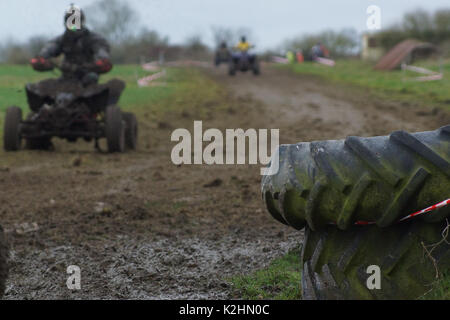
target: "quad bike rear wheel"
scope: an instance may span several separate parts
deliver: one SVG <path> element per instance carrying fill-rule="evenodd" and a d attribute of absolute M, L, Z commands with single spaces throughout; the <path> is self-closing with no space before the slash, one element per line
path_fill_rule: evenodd
<path fill-rule="evenodd" d="M 2 227 L 0 225 L 0 299 L 2 298 L 4 294 L 6 281 L 8 273 L 7 256 L 8 258 L 8 249 Z"/>
<path fill-rule="evenodd" d="M 4 151 L 18 151 L 21 146 L 21 134 L 20 130 L 22 118 L 22 111 L 19 107 L 14 106 L 7 108 L 6 112 L 4 124 Z"/>
<path fill-rule="evenodd" d="M 126 126 L 125 133 L 125 142 L 126 148 L 130 149 L 131 150 L 136 150 L 137 146 L 138 126 L 137 120 L 135 115 L 133 113 L 125 112 L 123 114 L 123 118 L 125 122 Z"/>
<path fill-rule="evenodd" d="M 108 106 L 105 112 L 105 130 L 108 148 L 109 153 L 120 152 L 124 152 L 125 146 L 125 122 L 123 119 L 123 115 L 119 107 L 115 106 Z"/>

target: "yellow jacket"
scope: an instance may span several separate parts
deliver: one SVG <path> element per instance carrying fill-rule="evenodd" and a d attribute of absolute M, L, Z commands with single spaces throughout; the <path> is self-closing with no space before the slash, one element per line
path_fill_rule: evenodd
<path fill-rule="evenodd" d="M 249 43 L 247 42 L 239 42 L 237 46 L 236 47 L 238 50 L 243 51 L 248 51 L 250 48 L 251 47 Z"/>

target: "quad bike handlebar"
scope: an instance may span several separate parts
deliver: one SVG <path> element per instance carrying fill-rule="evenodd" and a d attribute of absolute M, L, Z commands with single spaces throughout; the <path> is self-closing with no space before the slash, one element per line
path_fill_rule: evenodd
<path fill-rule="evenodd" d="M 92 63 L 75 64 L 65 61 L 61 63 L 58 63 L 55 61 L 41 57 L 37 57 L 30 60 L 31 64 L 36 71 L 42 72 L 51 71 L 56 68 L 65 73 L 85 72 L 86 73 L 90 72 L 103 73 L 109 72 L 112 68 L 111 62 L 107 59 L 100 59 Z"/>

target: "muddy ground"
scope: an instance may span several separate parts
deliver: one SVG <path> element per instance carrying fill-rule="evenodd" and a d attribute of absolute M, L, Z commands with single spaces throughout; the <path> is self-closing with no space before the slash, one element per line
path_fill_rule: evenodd
<path fill-rule="evenodd" d="M 10 274 L 5 299 L 179 299 L 240 298 L 233 294 L 228 280 L 232 275 L 248 273 L 268 265 L 270 261 L 299 246 L 302 240 L 302 233 L 281 225 L 269 216 L 261 202 L 259 166 L 174 166 L 170 159 L 171 149 L 170 134 L 176 128 L 192 129 L 194 120 L 203 120 L 203 128 L 279 128 L 281 143 L 342 138 L 348 135 L 381 135 L 400 129 L 414 131 L 433 130 L 450 122 L 450 114 L 430 107 L 379 100 L 366 91 L 356 88 L 333 85 L 316 78 L 292 74 L 288 72 L 266 67 L 258 79 L 249 74 L 239 74 L 234 78 L 228 77 L 225 69 L 209 69 L 204 72 L 228 91 L 224 101 L 211 101 L 208 106 L 210 112 L 202 116 L 189 111 L 180 116 L 168 115 L 158 123 L 140 116 L 140 145 L 137 152 L 113 155 L 95 153 L 91 144 L 81 143 L 75 145 L 57 141 L 55 152 L 36 152 L 24 151 L 14 154 L 1 153 L 0 182 L 0 221 L 6 230 L 11 248 Z M 66 269 L 70 264 L 81 267 L 82 290 L 73 292 L 66 288 Z M 231 106 L 223 111 L 215 111 L 215 105 L 224 104 Z"/>

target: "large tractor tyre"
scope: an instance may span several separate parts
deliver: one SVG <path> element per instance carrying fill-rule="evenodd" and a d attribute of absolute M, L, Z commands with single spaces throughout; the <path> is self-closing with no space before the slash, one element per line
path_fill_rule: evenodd
<path fill-rule="evenodd" d="M 450 265 L 450 247 L 449 242 L 444 241 L 442 233 L 448 224 L 445 220 L 439 223 L 424 223 L 420 221 L 408 221 L 386 228 L 380 228 L 376 226 L 365 226 L 353 227 L 346 231 L 341 231 L 333 226 L 314 232 L 307 226 L 306 231 L 306 237 L 302 252 L 301 261 L 303 269 L 302 280 L 302 289 L 303 299 L 318 299 L 322 300 L 339 299 L 416 299 L 422 296 L 432 288 L 442 271 L 447 271 Z M 374 270 L 368 270 L 368 266 L 379 266 L 380 289 L 374 288 L 369 289 L 368 284 L 374 284 L 369 277 L 375 276 Z"/>
<path fill-rule="evenodd" d="M 131 150 L 136 150 L 137 146 L 138 128 L 138 123 L 136 117 L 133 113 L 124 112 L 123 114 L 123 118 L 125 122 L 126 126 L 125 133 L 125 142 L 126 148 L 130 149 Z"/>
<path fill-rule="evenodd" d="M 18 107 L 15 106 L 7 108 L 4 123 L 4 133 L 3 137 L 4 141 L 4 151 L 18 151 L 21 146 L 21 133 L 20 131 L 22 119 L 22 110 Z"/>
<path fill-rule="evenodd" d="M 274 218 L 299 230 L 307 225 L 314 231 L 321 230 L 331 223 L 336 225 L 340 230 L 348 230 L 357 222 L 375 222 L 378 227 L 388 227 L 407 215 L 433 205 L 450 197 L 450 125 L 434 131 L 411 134 L 403 131 L 397 131 L 388 136 L 367 138 L 349 137 L 345 140 L 304 143 L 279 146 L 279 169 L 277 174 L 264 176 L 262 183 L 262 193 L 267 207 Z M 446 206 L 426 215 L 414 218 L 428 222 L 437 222 L 445 220 L 450 214 L 450 207 Z"/>
<path fill-rule="evenodd" d="M 5 287 L 8 274 L 8 267 L 7 263 L 8 253 L 8 249 L 5 237 L 3 231 L 2 227 L 0 225 L 0 300 L 3 296 L 5 291 Z"/>
<path fill-rule="evenodd" d="M 125 146 L 125 130 L 126 125 L 123 119 L 123 115 L 119 107 L 115 106 L 108 106 L 105 112 L 105 130 L 108 148 L 109 153 L 124 152 Z"/>

